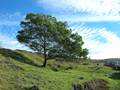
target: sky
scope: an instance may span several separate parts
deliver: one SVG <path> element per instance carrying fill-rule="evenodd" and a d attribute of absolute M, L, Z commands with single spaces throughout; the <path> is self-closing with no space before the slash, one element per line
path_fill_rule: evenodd
<path fill-rule="evenodd" d="M 0 4 L 0 46 L 6 48 L 14 49 L 18 49 L 29 50 L 29 48 L 19 43 L 16 39 L 16 35 L 19 30 L 21 30 L 20 23 L 25 17 L 27 13 L 33 13 L 48 14 L 53 16 L 57 18 L 58 20 L 63 21 L 67 21 L 70 28 L 72 28 L 72 29 L 74 33 L 76 32 L 83 37 L 84 45 L 83 47 L 89 49 L 89 57 L 95 59 L 115 58 L 120 58 L 120 0 L 2 0 Z"/>

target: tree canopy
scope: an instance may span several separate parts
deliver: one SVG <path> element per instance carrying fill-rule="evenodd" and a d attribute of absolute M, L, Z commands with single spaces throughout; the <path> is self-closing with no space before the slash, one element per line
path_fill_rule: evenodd
<path fill-rule="evenodd" d="M 21 24 L 22 30 L 18 31 L 17 38 L 20 43 L 24 44 L 33 50 L 38 52 L 44 55 L 44 61 L 43 65 L 45 68 L 47 61 L 47 59 L 51 57 L 53 58 L 56 57 L 72 57 L 76 58 L 87 57 L 88 51 L 87 49 L 83 49 L 82 46 L 84 44 L 82 40 L 82 37 L 76 33 L 72 33 L 72 30 L 68 28 L 67 22 L 58 21 L 56 18 L 49 15 L 40 14 L 36 14 L 30 13 L 31 14 L 27 14 L 25 20 L 21 22 Z"/>

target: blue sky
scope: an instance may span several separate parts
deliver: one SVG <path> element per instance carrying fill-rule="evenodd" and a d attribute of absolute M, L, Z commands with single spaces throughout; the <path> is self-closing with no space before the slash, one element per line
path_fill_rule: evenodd
<path fill-rule="evenodd" d="M 24 20 L 24 18 L 27 13 L 32 13 L 30 12 L 37 13 L 48 14 L 56 17 L 58 20 L 67 21 L 69 25 L 73 30 L 73 32 L 77 32 L 83 37 L 84 43 L 85 41 L 84 47 L 89 49 L 90 54 L 88 55 L 92 58 L 98 59 L 109 58 L 120 58 L 120 0 L 10 0 L 2 0 L 0 4 L 0 45 L 3 47 L 13 49 L 21 49 L 28 50 L 28 48 L 23 45 L 20 44 L 16 39 L 16 34 L 19 29 L 20 31 L 20 21 Z"/>

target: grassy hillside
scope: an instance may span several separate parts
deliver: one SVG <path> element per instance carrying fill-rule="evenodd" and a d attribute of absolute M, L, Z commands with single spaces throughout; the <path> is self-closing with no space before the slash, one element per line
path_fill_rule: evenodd
<path fill-rule="evenodd" d="M 46 68 L 41 67 L 42 63 L 42 57 L 36 54 L 24 51 L 22 51 L 18 50 L 14 51 L 7 49 L 0 49 L 0 90 L 29 90 L 29 87 L 36 85 L 43 90 L 71 90 L 73 82 L 74 83 L 82 83 L 88 80 L 97 79 L 103 79 L 107 81 L 108 82 L 108 86 L 112 89 L 110 90 L 120 90 L 120 75 L 119 71 L 112 70 L 112 68 L 101 66 L 100 69 L 97 68 L 100 68 L 96 66 L 96 64 L 88 64 L 85 62 L 81 63 L 83 64 L 78 63 L 54 61 L 55 60 L 49 60 Z"/>

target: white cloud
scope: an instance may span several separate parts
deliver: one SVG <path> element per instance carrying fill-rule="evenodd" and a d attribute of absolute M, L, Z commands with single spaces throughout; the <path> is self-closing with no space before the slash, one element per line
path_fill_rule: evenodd
<path fill-rule="evenodd" d="M 6 48 L 13 49 L 17 49 L 28 50 L 30 49 L 25 46 L 19 43 L 16 39 L 12 38 L 9 37 L 0 33 L 0 46 Z"/>
<path fill-rule="evenodd" d="M 63 17 L 59 18 L 65 21 L 72 22 L 112 22 L 110 21 L 115 22 L 120 21 L 120 16 L 77 16 L 73 17 L 75 16 L 69 16 L 73 18 L 65 17 Z"/>
<path fill-rule="evenodd" d="M 47 10 L 49 11 L 47 12 L 51 11 L 56 14 L 56 13 L 60 14 L 60 12 L 64 12 L 61 14 L 65 14 L 64 16 L 68 17 L 69 15 L 67 14 L 71 14 L 73 18 L 72 19 L 68 18 L 65 19 L 80 21 L 86 21 L 84 22 L 90 21 L 88 22 L 94 21 L 92 22 L 97 21 L 120 21 L 120 0 L 60 0 L 58 4 L 58 0 L 38 0 L 38 2 L 40 5 L 42 7 Z M 74 16 L 78 16 L 76 17 L 74 19 Z"/>
<path fill-rule="evenodd" d="M 70 7 L 71 6 L 75 9 L 73 10 L 87 12 L 92 14 L 93 15 L 103 15 L 101 16 L 106 15 L 113 15 L 111 16 L 116 15 L 118 15 L 120 10 L 120 0 L 66 0 L 67 3 L 70 3 Z"/>
<path fill-rule="evenodd" d="M 19 49 L 28 50 L 30 49 L 21 44 L 17 41 L 15 35 L 16 37 L 16 32 L 20 29 L 19 26 L 20 21 L 23 19 L 24 15 L 21 14 L 17 12 L 12 14 L 6 13 L 0 13 L 0 46 L 5 48 L 14 49 Z"/>
<path fill-rule="evenodd" d="M 61 0 L 58 4 L 58 0 L 38 0 L 38 3 L 42 5 L 44 6 L 42 7 L 48 8 L 48 6 L 51 10 L 51 8 L 56 9 L 60 9 L 64 10 L 62 9 L 68 9 L 66 10 L 72 9 L 76 12 L 86 12 L 96 15 L 118 15 L 120 11 L 120 0 Z"/>
<path fill-rule="evenodd" d="M 84 47 L 88 48 L 89 49 L 91 58 L 97 59 L 100 58 L 98 59 L 111 58 L 120 58 L 120 47 L 119 49 L 120 45 L 120 37 L 119 37 L 114 33 L 110 31 L 105 28 L 88 28 L 83 26 L 79 28 L 79 30 L 74 31 L 77 32 L 82 36 L 85 43 Z M 105 40 L 104 42 L 101 40 Z M 98 38 L 103 38 L 101 39 Z"/>

